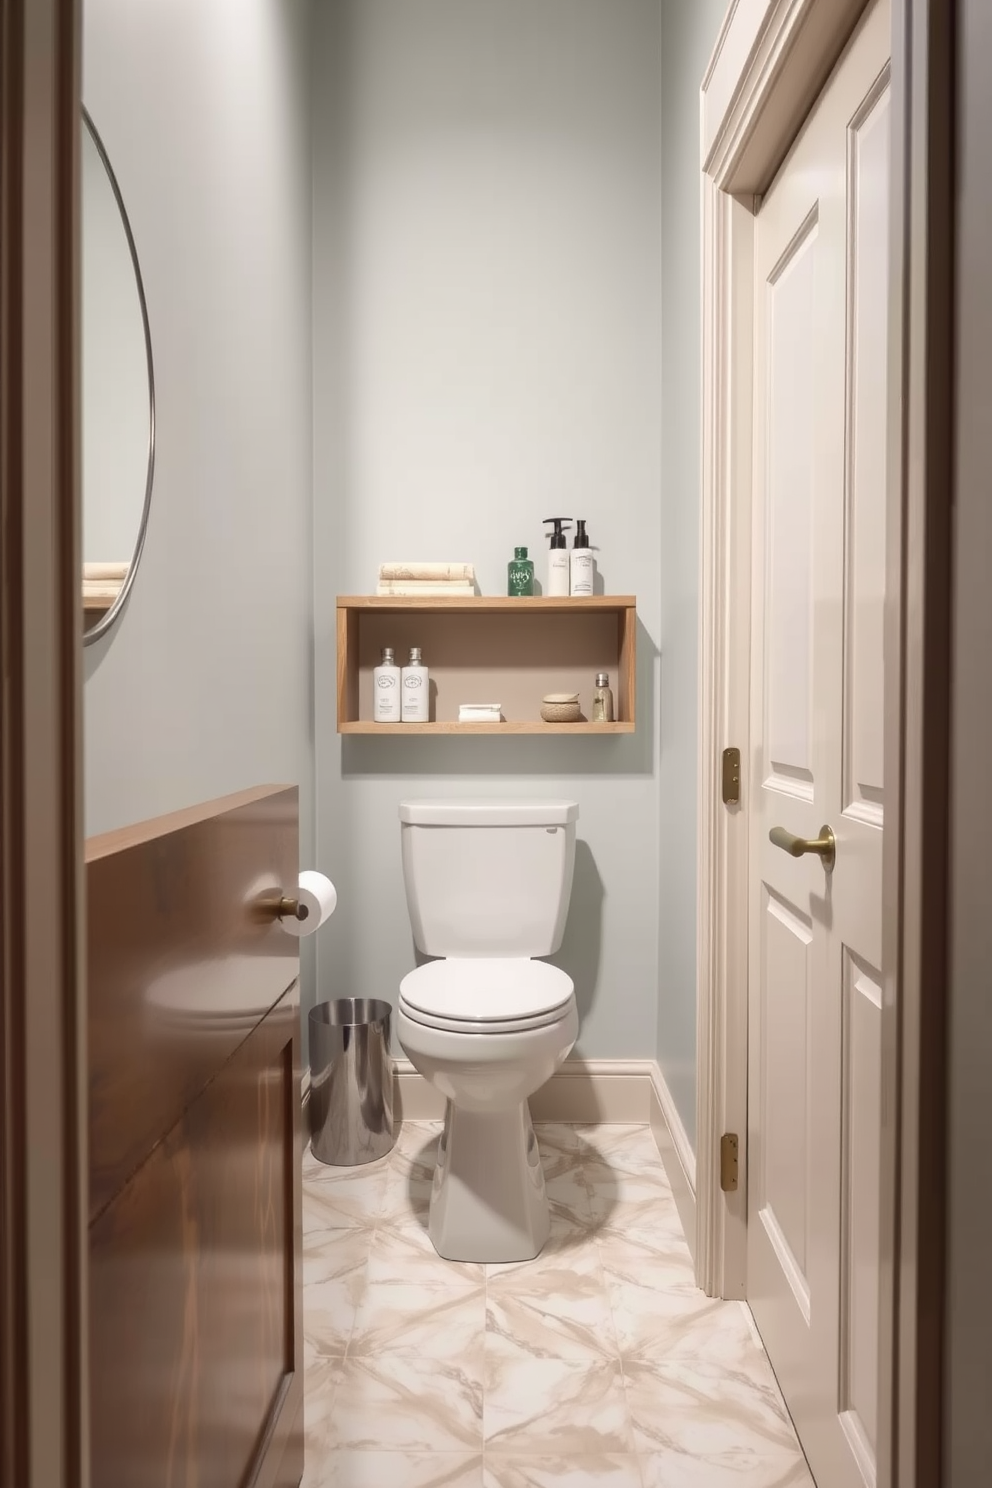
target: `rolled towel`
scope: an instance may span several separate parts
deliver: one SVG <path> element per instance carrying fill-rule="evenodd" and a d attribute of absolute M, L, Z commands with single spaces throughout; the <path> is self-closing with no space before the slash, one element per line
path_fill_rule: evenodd
<path fill-rule="evenodd" d="M 468 563 L 445 562 L 387 562 L 380 565 L 378 577 L 380 581 L 397 581 L 458 582 L 474 584 L 475 578 L 474 564 Z"/>
<path fill-rule="evenodd" d="M 84 562 L 83 567 L 83 580 L 94 580 L 101 581 L 116 580 L 123 581 L 126 577 L 130 564 L 126 562 L 117 563 L 109 562 Z"/>

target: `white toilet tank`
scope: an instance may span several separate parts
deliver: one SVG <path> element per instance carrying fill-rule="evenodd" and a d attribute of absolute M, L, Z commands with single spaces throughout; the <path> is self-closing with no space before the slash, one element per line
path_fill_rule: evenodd
<path fill-rule="evenodd" d="M 569 904 L 574 864 L 577 803 L 563 800 L 452 799 L 402 802 L 400 806 L 402 859 L 409 915 L 417 948 L 436 957 L 537 957 L 552 954 L 561 945 Z"/>

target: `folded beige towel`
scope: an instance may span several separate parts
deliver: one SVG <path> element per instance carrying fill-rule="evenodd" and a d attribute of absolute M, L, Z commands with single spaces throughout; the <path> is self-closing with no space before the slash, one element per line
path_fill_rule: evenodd
<path fill-rule="evenodd" d="M 83 563 L 83 580 L 122 580 L 126 577 L 130 564 L 126 562 L 119 563 L 103 562 Z"/>
<path fill-rule="evenodd" d="M 466 598 L 474 596 L 474 585 L 467 583 L 449 583 L 445 584 L 422 581 L 380 581 L 377 587 L 377 594 L 412 597 L 424 597 L 441 596 Z"/>
<path fill-rule="evenodd" d="M 422 563 L 388 562 L 380 565 L 378 577 L 380 581 L 392 581 L 463 582 L 474 583 L 475 577 L 474 564 L 447 562 L 448 563 L 426 562 Z"/>
<path fill-rule="evenodd" d="M 112 602 L 117 599 L 122 587 L 122 583 L 113 581 L 83 580 L 82 595 L 84 602 L 89 601 Z"/>

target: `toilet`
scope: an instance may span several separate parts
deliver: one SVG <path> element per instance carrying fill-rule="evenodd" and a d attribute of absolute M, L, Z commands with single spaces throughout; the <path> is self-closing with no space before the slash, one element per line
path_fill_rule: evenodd
<path fill-rule="evenodd" d="M 544 1177 L 527 1099 L 558 1070 L 575 1042 L 579 1025 L 572 980 L 565 972 L 536 958 L 553 954 L 561 945 L 573 880 L 577 803 L 563 800 L 453 800 L 403 802 L 400 807 L 402 863 L 413 938 L 419 951 L 435 958 L 407 974 L 401 981 L 397 1023 L 399 1042 L 416 1069 L 446 1098 L 446 1115 L 432 1190 L 428 1233 L 439 1255 L 452 1260 L 480 1262 L 519 1261 L 536 1257 L 548 1237 L 549 1216 Z"/>

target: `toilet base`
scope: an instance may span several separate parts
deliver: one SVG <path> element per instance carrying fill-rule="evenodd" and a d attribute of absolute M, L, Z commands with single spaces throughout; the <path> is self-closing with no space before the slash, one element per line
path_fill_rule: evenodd
<path fill-rule="evenodd" d="M 437 1253 L 448 1260 L 467 1262 L 505 1262 L 530 1260 L 537 1256 L 548 1239 L 550 1220 L 543 1168 L 527 1101 L 491 1113 L 468 1110 L 448 1100 L 431 1196 L 429 1234 Z"/>

